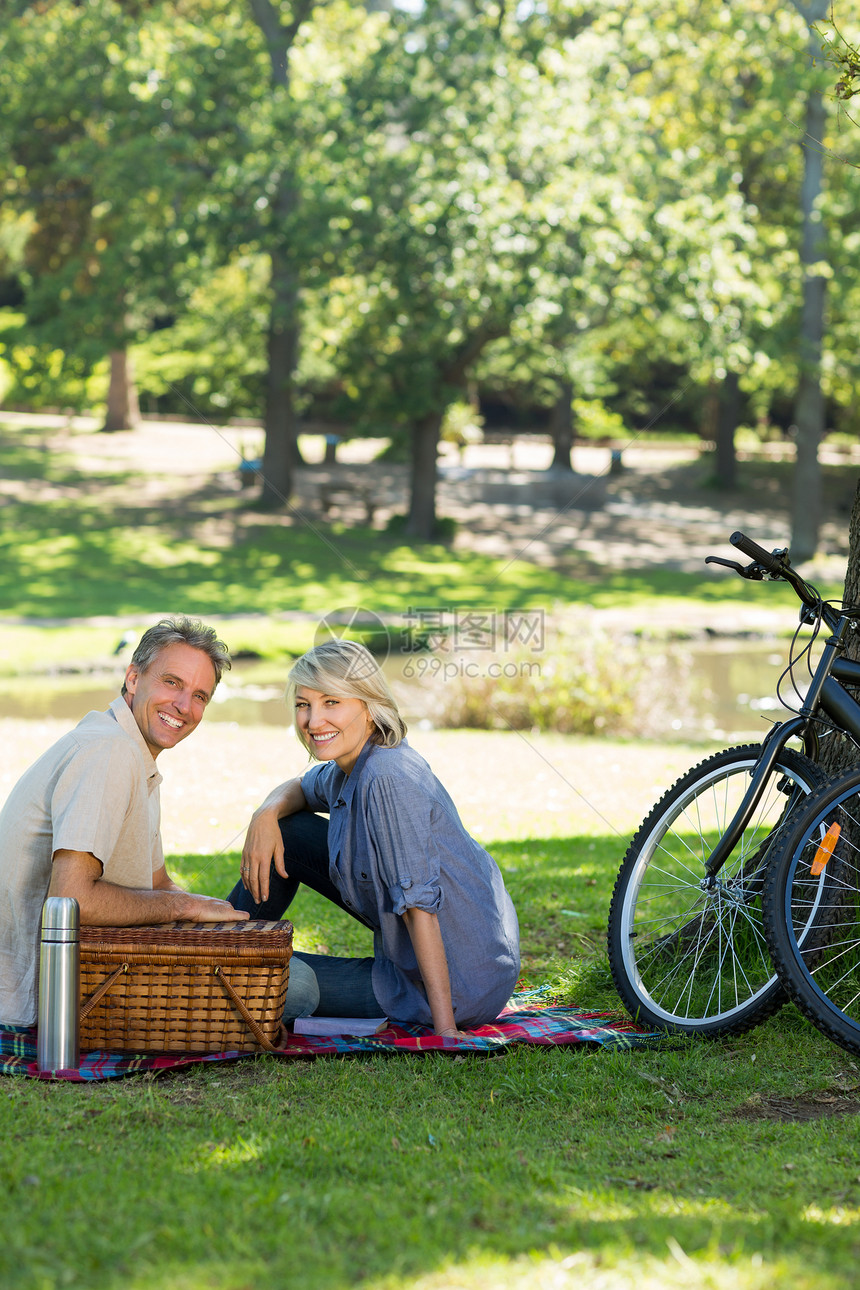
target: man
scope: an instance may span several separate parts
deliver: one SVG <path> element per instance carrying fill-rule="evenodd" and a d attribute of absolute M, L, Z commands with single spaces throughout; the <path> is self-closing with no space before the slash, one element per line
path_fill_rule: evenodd
<path fill-rule="evenodd" d="M 166 871 L 160 837 L 160 775 L 154 762 L 163 750 L 174 747 L 196 729 L 224 669 L 231 666 L 227 648 L 212 629 L 188 618 L 164 619 L 144 633 L 128 666 L 122 691 L 105 712 L 91 712 L 29 768 L 15 786 L 0 814 L 0 1020 L 5 1024 L 34 1025 L 37 1013 L 37 969 L 42 905 L 47 895 L 74 897 L 79 903 L 82 924 L 119 926 L 166 923 L 180 919 L 194 921 L 242 920 L 248 916 L 222 900 L 185 892 L 173 883 Z"/>

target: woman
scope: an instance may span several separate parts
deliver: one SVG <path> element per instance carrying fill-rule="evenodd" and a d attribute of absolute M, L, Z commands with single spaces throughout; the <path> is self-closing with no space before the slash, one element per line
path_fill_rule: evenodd
<path fill-rule="evenodd" d="M 287 696 L 294 706 L 297 735 L 318 764 L 272 791 L 251 819 L 242 855 L 242 878 L 229 900 L 254 918 L 279 919 L 303 881 L 374 930 L 374 956 L 363 960 L 297 953 L 285 1019 L 317 1012 L 325 1016 L 374 1017 L 430 1025 L 439 1035 L 452 1036 L 495 1019 L 513 992 L 519 971 L 518 928 L 515 912 L 496 863 L 464 829 L 452 801 L 427 764 L 405 741 L 406 728 L 380 669 L 368 651 L 356 642 L 334 639 L 309 650 L 290 670 Z M 301 992 L 301 981 L 310 987 L 309 999 L 289 998 Z"/>

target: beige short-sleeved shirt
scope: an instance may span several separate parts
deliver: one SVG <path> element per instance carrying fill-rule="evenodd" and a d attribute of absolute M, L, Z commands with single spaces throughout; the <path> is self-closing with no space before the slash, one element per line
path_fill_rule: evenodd
<path fill-rule="evenodd" d="M 160 834 L 160 800 L 158 787 L 162 778 L 125 699 L 119 696 L 105 712 L 91 712 L 29 768 L 13 788 L 0 814 L 0 1023 L 30 1025 L 36 1022 L 38 954 L 42 905 L 49 889 L 53 854 L 59 850 L 90 852 L 101 861 L 105 878 L 114 884 L 140 889 L 152 888 L 152 876 L 164 863 Z"/>

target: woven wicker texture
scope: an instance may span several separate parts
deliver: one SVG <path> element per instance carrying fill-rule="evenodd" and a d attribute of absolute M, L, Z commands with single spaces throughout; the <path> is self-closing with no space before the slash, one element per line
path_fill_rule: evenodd
<path fill-rule="evenodd" d="M 185 923 L 129 928 L 82 927 L 81 932 L 81 1048 L 123 1052 L 251 1052 L 276 1047 L 288 981 L 293 929 L 291 923 L 251 920 L 240 923 L 199 924 Z"/>

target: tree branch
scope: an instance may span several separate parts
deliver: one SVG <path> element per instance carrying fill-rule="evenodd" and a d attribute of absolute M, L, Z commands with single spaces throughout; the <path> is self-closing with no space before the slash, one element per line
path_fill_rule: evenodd
<path fill-rule="evenodd" d="M 286 24 L 282 23 L 279 13 L 279 7 L 271 0 L 249 0 L 252 14 L 265 39 L 270 58 L 273 83 L 287 86 L 289 77 L 288 68 L 288 56 L 302 25 L 311 15 L 318 0 L 296 0 L 292 7 L 292 20 Z"/>

